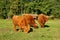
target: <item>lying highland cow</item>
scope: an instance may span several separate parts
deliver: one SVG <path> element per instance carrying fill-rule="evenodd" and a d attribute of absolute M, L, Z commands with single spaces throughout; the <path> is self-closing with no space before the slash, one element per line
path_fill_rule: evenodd
<path fill-rule="evenodd" d="M 15 32 L 16 30 L 16 26 L 18 26 L 20 31 L 20 28 L 22 30 L 26 33 L 28 33 L 30 29 L 30 27 L 29 27 L 27 22 L 23 16 L 14 16 L 12 17 L 14 28 Z"/>
<path fill-rule="evenodd" d="M 44 15 L 45 14 L 42 14 L 38 15 L 38 21 L 41 27 L 44 27 L 44 25 L 48 20 L 48 16 Z"/>

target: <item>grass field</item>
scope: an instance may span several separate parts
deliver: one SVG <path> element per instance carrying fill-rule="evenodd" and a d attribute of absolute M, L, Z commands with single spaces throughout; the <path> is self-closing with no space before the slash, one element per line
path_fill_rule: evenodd
<path fill-rule="evenodd" d="M 46 22 L 46 26 L 47 25 L 50 27 L 41 28 L 37 20 L 36 22 L 39 27 L 38 29 L 31 28 L 33 29 L 33 32 L 27 33 L 27 34 L 23 32 L 14 32 L 13 30 L 13 26 L 11 18 L 10 20 L 6 19 L 0 19 L 0 40 L 60 40 L 60 20 L 49 20 Z"/>

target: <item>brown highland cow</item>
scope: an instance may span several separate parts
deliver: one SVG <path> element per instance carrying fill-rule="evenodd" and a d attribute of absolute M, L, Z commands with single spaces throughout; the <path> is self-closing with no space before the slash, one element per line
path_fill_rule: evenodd
<path fill-rule="evenodd" d="M 16 26 L 20 27 L 19 28 L 19 30 L 22 30 L 26 33 L 28 33 L 30 29 L 30 27 L 27 22 L 23 16 L 13 16 L 12 18 L 13 22 L 15 32 L 16 30 Z"/>
<path fill-rule="evenodd" d="M 27 21 L 27 23 L 35 28 L 37 28 L 37 26 L 34 19 L 32 15 L 28 14 L 23 14 L 23 15 Z"/>
<path fill-rule="evenodd" d="M 38 21 L 41 27 L 44 27 L 44 25 L 48 20 L 48 16 L 47 16 L 43 14 L 39 14 L 38 17 Z"/>

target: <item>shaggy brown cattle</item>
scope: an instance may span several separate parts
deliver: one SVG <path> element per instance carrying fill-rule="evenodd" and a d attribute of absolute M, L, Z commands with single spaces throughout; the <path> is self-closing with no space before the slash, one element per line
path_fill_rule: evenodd
<path fill-rule="evenodd" d="M 28 14 L 23 14 L 23 16 L 24 16 L 28 23 L 29 24 L 35 28 L 37 28 L 37 26 L 34 19 L 32 15 Z"/>
<path fill-rule="evenodd" d="M 48 22 L 48 16 L 44 15 L 45 14 L 42 14 L 38 15 L 38 21 L 41 27 L 44 27 L 44 25 L 46 22 L 47 20 Z"/>
<path fill-rule="evenodd" d="M 23 16 L 14 16 L 12 17 L 14 28 L 15 32 L 16 30 L 16 26 L 20 27 L 18 28 L 24 31 L 26 33 L 28 33 L 30 29 L 29 25 L 28 24 Z"/>

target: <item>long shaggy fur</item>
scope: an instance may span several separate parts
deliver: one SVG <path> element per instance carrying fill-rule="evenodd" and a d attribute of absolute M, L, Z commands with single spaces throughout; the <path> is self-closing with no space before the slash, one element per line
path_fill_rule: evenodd
<path fill-rule="evenodd" d="M 39 14 L 38 17 L 38 21 L 41 27 L 44 27 L 44 25 L 48 20 L 48 16 L 47 16 L 43 14 Z"/>
<path fill-rule="evenodd" d="M 22 16 L 14 16 L 12 17 L 14 28 L 15 32 L 16 30 L 16 26 L 20 27 L 18 28 L 24 31 L 26 33 L 28 33 L 30 29 L 30 27 L 29 27 L 27 22 L 25 18 Z"/>
<path fill-rule="evenodd" d="M 27 21 L 28 25 L 29 24 L 35 28 L 37 28 L 37 26 L 34 19 L 32 15 L 28 14 L 25 14 L 23 15 Z"/>

